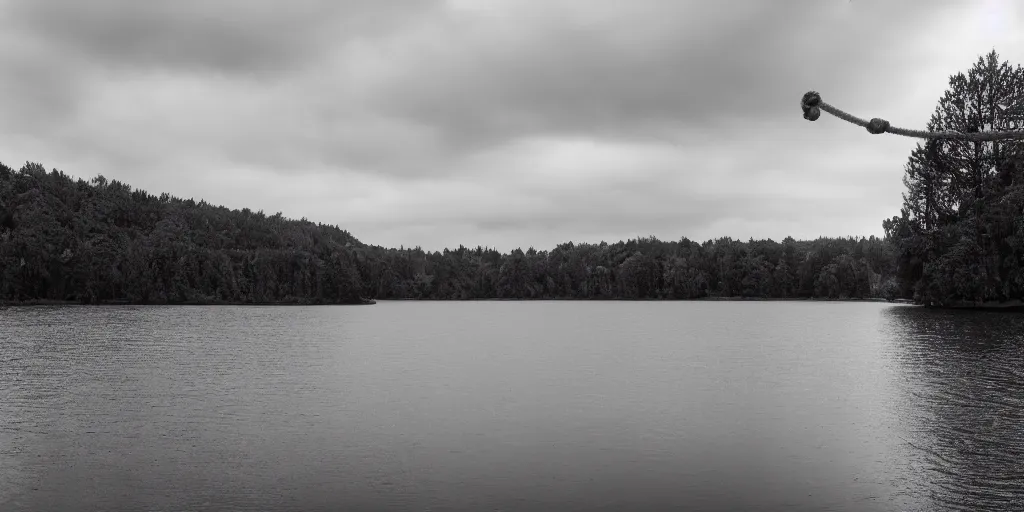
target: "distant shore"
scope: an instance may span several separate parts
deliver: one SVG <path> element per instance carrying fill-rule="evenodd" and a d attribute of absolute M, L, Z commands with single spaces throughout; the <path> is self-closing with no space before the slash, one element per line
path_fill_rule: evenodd
<path fill-rule="evenodd" d="M 750 301 L 754 302 L 769 301 L 803 301 L 826 302 L 883 302 L 907 304 L 915 304 L 907 299 L 863 298 L 809 298 L 805 297 L 797 298 L 749 297 L 704 297 L 691 299 L 653 298 L 538 298 L 534 299 L 522 298 L 480 298 L 458 299 L 429 299 L 407 298 L 379 299 L 383 301 L 430 301 L 434 302 L 483 301 L 618 301 L 641 302 L 645 301 L 654 302 L 690 302 L 713 301 Z"/>
<path fill-rule="evenodd" d="M 1024 301 L 1018 300 L 1013 301 L 999 302 L 990 301 L 988 302 L 959 302 L 947 305 L 939 306 L 928 306 L 938 309 L 967 310 L 1013 311 L 1024 311 Z"/>
<path fill-rule="evenodd" d="M 376 304 L 376 299 L 364 299 L 359 302 L 323 302 L 319 303 L 313 302 L 244 302 L 194 301 L 167 303 L 120 301 L 104 301 L 92 304 L 83 303 L 79 301 L 65 301 L 41 299 L 37 300 L 15 301 L 0 301 L 0 308 L 9 307 L 56 306 L 347 306 L 370 305 Z"/>
<path fill-rule="evenodd" d="M 774 301 L 778 302 L 797 301 L 822 302 L 876 302 L 919 306 L 931 309 L 993 311 L 1024 311 L 1024 301 L 992 302 L 984 302 L 974 303 L 962 302 L 945 305 L 922 305 L 907 299 L 863 298 L 829 298 L 811 297 L 789 298 L 757 297 L 705 297 L 693 299 L 646 298 L 631 299 L 625 298 L 493 298 L 447 299 L 427 299 L 409 298 L 379 299 L 386 301 L 421 301 L 444 302 L 499 301 L 622 301 L 637 302 L 641 301 L 656 302 L 759 302 Z M 377 303 L 377 299 L 363 299 L 359 302 L 329 303 L 301 302 L 241 302 L 197 301 L 166 303 L 119 301 L 105 301 L 94 304 L 85 304 L 79 301 L 66 301 L 39 299 L 20 301 L 0 301 L 0 309 L 9 307 L 56 306 L 256 306 L 325 306 L 372 305 Z"/>

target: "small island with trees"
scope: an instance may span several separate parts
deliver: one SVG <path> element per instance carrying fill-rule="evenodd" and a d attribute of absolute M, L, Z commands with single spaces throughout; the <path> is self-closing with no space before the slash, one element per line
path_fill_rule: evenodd
<path fill-rule="evenodd" d="M 377 299 L 816 299 L 872 299 L 905 300 L 936 307 L 1016 307 L 1024 295 L 1024 141 L 930 140 L 913 150 L 903 172 L 907 189 L 900 214 L 883 222 L 885 237 L 760 240 L 663 241 L 650 237 L 612 243 L 564 243 L 550 250 L 518 249 L 505 254 L 486 247 L 448 249 L 438 252 L 367 245 L 340 227 L 245 210 L 235 210 L 162 194 L 156 196 L 102 176 L 87 181 L 29 162 L 17 170 L 0 164 L 0 304 L 60 303 L 201 304 L 365 304 Z M 1007 115 L 1005 103 L 1024 96 L 1024 70 L 999 61 L 995 51 L 979 59 L 968 73 L 954 75 L 929 122 L 928 130 L 955 130 L 963 133 L 1021 128 L 1021 118 Z"/>

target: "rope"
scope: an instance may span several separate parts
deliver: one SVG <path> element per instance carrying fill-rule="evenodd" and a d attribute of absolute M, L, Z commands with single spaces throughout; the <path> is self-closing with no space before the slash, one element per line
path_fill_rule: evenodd
<path fill-rule="evenodd" d="M 810 91 L 803 96 L 801 103 L 804 118 L 810 121 L 814 121 L 818 119 L 822 110 L 853 124 L 866 128 L 869 133 L 875 134 L 890 133 L 903 136 L 930 139 L 964 140 L 971 141 L 991 141 L 1009 139 L 1024 139 L 1024 131 L 993 131 L 969 133 L 963 133 L 955 131 L 946 131 L 940 132 L 908 129 L 891 126 L 888 121 L 878 118 L 874 118 L 869 121 L 854 116 L 822 101 L 818 92 Z"/>

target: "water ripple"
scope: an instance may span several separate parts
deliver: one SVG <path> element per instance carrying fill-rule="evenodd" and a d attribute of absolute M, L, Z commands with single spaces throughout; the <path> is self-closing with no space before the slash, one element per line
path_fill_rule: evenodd
<path fill-rule="evenodd" d="M 887 311 L 887 336 L 891 344 L 887 356 L 894 366 L 893 377 L 903 395 L 899 413 L 904 422 L 904 441 L 915 450 L 909 463 L 929 475 L 916 483 L 917 490 L 930 497 L 934 510 L 1020 510 L 1024 504 L 1024 372 L 1024 316 L 1004 313 L 931 311 L 918 308 L 895 308 Z"/>
<path fill-rule="evenodd" d="M 562 303 L 381 304 L 373 308 L 9 308 L 0 316 L 0 508 L 5 511 L 334 510 L 653 510 L 656 503 L 680 510 L 1024 511 L 1024 316 L 943 312 L 875 304 Z"/>

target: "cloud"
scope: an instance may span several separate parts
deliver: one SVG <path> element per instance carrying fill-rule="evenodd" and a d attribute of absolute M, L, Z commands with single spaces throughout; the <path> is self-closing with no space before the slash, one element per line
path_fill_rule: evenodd
<path fill-rule="evenodd" d="M 844 0 L 747 1 L 449 0 L 297 0 L 288 4 L 254 0 L 190 0 L 177 2 L 0 0 L 0 117 L 0 159 L 11 166 L 28 159 L 87 178 L 99 173 L 144 189 L 341 225 L 369 243 L 440 248 L 459 244 L 550 247 L 565 240 L 613 240 L 652 233 L 664 238 L 763 237 L 880 234 L 881 219 L 899 212 L 902 168 L 914 140 L 873 135 L 828 116 L 812 124 L 800 118 L 797 99 L 810 88 L 855 115 L 884 117 L 899 126 L 923 127 L 950 74 L 967 69 L 979 55 L 996 46 L 1005 60 L 1024 63 L 1021 20 L 1012 2 Z"/>
<path fill-rule="evenodd" d="M 97 0 L 86 2 L 71 0 L 13 0 L 8 7 L 9 16 L 19 21 L 24 31 L 42 36 L 55 47 L 115 68 L 203 71 L 217 73 L 266 75 L 287 72 L 318 61 L 333 40 L 386 33 L 401 25 L 402 20 L 435 6 L 428 0 L 290 0 L 287 5 L 267 0 L 178 0 L 172 1 Z"/>
<path fill-rule="evenodd" d="M 863 1 L 856 12 L 839 2 L 802 1 L 781 3 L 734 2 L 711 9 L 706 2 L 641 0 L 628 3 L 577 1 L 550 2 L 530 1 L 491 3 L 485 8 L 455 10 L 442 22 L 400 35 L 378 49 L 391 55 L 396 74 L 381 83 L 374 98 L 380 110 L 419 120 L 444 130 L 448 143 L 460 149 L 484 146 L 506 139 L 538 133 L 605 136 L 640 139 L 670 137 L 695 130 L 729 132 L 735 123 L 790 114 L 801 91 L 792 89 L 794 82 L 832 88 L 880 68 L 903 64 L 911 55 L 888 53 L 884 43 L 890 34 L 905 33 L 911 23 L 921 24 L 944 13 L 943 4 L 885 4 Z"/>

